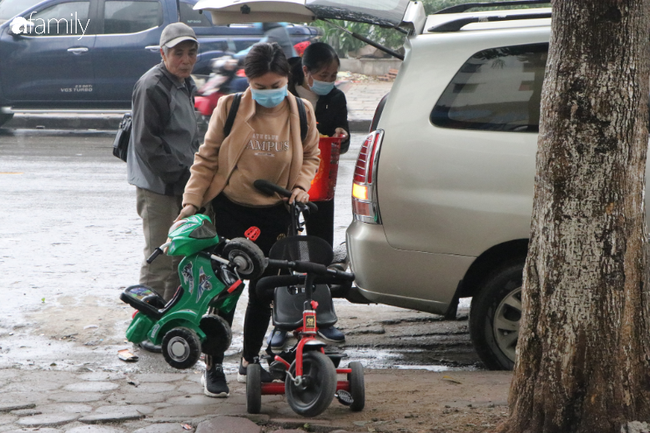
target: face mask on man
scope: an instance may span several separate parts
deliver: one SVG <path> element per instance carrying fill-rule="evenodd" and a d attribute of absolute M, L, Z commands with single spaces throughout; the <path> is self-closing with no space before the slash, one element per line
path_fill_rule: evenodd
<path fill-rule="evenodd" d="M 259 104 L 267 108 L 271 108 L 275 107 L 281 103 L 285 99 L 287 95 L 287 85 L 277 89 L 268 89 L 260 90 L 251 88 L 252 98 Z"/>
<path fill-rule="evenodd" d="M 329 82 L 321 81 L 313 79 L 313 84 L 310 86 L 312 91 L 316 94 L 320 96 L 323 96 L 329 94 L 334 87 L 334 82 Z"/>

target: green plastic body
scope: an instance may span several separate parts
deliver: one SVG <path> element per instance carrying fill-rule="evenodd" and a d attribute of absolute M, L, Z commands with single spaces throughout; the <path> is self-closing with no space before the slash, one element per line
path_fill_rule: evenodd
<path fill-rule="evenodd" d="M 219 243 L 219 239 L 215 232 L 213 237 L 210 231 L 215 229 L 206 215 L 194 215 L 182 224 L 175 224 L 170 230 L 169 235 L 171 243 L 167 251 L 167 255 L 186 255 L 180 263 L 178 271 L 183 292 L 181 298 L 157 321 L 140 312 L 136 314 L 126 332 L 127 340 L 137 344 L 146 339 L 157 345 L 161 343 L 166 332 L 177 327 L 186 327 L 195 331 L 203 344 L 207 336 L 200 327 L 201 318 L 206 314 L 211 304 L 218 310 L 224 313 L 230 312 L 235 307 L 244 286 L 243 282 L 229 295 L 217 298 L 222 292 L 228 288 L 215 274 L 209 254 L 201 253 L 206 249 L 213 247 Z M 197 230 L 200 235 L 206 235 L 209 237 L 197 238 L 192 236 L 197 236 Z"/>

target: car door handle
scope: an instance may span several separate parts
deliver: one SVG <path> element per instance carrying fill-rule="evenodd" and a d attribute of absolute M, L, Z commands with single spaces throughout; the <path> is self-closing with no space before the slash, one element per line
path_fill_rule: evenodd
<path fill-rule="evenodd" d="M 151 46 L 146 46 L 145 49 L 152 52 L 158 52 L 160 50 L 160 46 L 158 45 L 149 45 Z"/>
<path fill-rule="evenodd" d="M 69 48 L 67 51 L 77 55 L 88 52 L 89 49 L 86 47 L 76 47 L 74 48 Z"/>

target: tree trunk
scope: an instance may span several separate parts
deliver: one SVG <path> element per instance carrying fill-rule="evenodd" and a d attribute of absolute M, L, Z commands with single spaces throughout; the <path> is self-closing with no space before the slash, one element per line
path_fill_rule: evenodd
<path fill-rule="evenodd" d="M 524 274 L 523 313 L 514 378 L 510 390 L 511 415 L 499 430 L 510 433 L 591 433 L 606 432 L 617 433 L 632 420 L 650 421 L 650 320 L 645 269 L 644 183 L 648 132 L 649 32 L 649 0 L 554 0 L 551 39 L 541 106 L 542 111 L 536 168 L 536 181 L 530 245 Z"/>

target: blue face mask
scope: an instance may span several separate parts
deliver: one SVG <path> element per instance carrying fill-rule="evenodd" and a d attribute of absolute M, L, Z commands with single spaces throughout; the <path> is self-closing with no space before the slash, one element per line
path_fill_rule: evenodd
<path fill-rule="evenodd" d="M 256 102 L 264 107 L 268 108 L 272 108 L 278 105 L 286 98 L 287 94 L 287 85 L 277 89 L 269 89 L 259 90 L 251 88 L 252 97 Z"/>
<path fill-rule="evenodd" d="M 326 82 L 313 79 L 313 85 L 312 83 L 311 89 L 314 93 L 320 96 L 323 96 L 329 94 L 334 87 L 334 82 Z"/>

